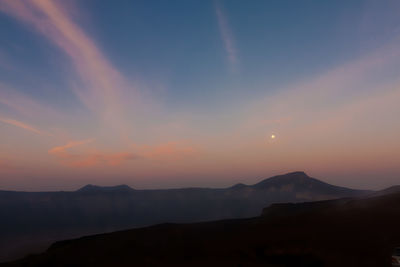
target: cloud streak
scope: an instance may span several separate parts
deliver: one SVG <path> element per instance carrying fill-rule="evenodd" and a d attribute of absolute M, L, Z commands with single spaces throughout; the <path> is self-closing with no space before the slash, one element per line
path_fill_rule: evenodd
<path fill-rule="evenodd" d="M 44 131 L 38 129 L 30 125 L 17 120 L 6 118 L 0 117 L 0 122 L 14 126 L 36 134 L 41 135 L 52 136 L 51 134 Z"/>
<path fill-rule="evenodd" d="M 303 82 L 299 83 L 295 83 L 286 88 L 283 88 L 274 95 L 268 94 L 264 98 L 260 98 L 249 104 L 249 117 L 246 117 L 245 122 L 252 121 L 258 121 L 259 123 L 266 120 L 272 120 L 278 116 L 292 118 L 290 124 L 297 124 L 300 120 L 311 123 L 319 120 L 323 121 L 327 115 L 348 106 L 354 105 L 364 99 L 381 94 L 390 92 L 393 84 L 400 84 L 400 80 L 396 79 L 389 80 L 380 78 L 388 72 L 399 67 L 400 51 L 398 48 L 400 41 L 397 40 L 382 47 L 360 58 L 348 62 Z"/>
<path fill-rule="evenodd" d="M 75 85 L 75 92 L 83 104 L 93 111 L 97 113 L 103 118 L 118 124 L 118 128 L 123 128 L 121 101 L 121 92 L 125 84 L 124 80 L 120 73 L 109 63 L 105 57 L 95 44 L 73 20 L 69 15 L 66 9 L 58 1 L 40 0 L 25 1 L 21 0 L 5 0 L 0 3 L 0 10 L 8 14 L 17 18 L 33 27 L 39 32 L 48 38 L 51 42 L 57 46 L 70 58 L 73 65 L 83 84 Z"/>
<path fill-rule="evenodd" d="M 49 154 L 52 154 L 57 155 L 60 157 L 69 157 L 69 154 L 67 153 L 67 149 L 82 145 L 86 144 L 91 143 L 95 140 L 93 139 L 85 139 L 87 140 L 75 141 L 71 141 L 66 144 L 62 146 L 58 146 L 53 148 L 49 150 Z"/>
<path fill-rule="evenodd" d="M 238 63 L 237 52 L 229 25 L 228 20 L 221 6 L 218 1 L 215 1 L 215 10 L 219 28 L 221 35 L 222 40 L 228 57 L 228 59 L 232 67 L 236 68 Z"/>

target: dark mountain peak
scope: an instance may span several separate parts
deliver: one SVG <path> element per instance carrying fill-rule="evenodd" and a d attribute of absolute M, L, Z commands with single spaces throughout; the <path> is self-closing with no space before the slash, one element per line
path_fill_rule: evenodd
<path fill-rule="evenodd" d="M 297 171 L 293 172 L 285 174 L 287 176 L 300 176 L 309 178 L 309 176 L 303 171 Z"/>
<path fill-rule="evenodd" d="M 292 179 L 301 179 L 312 178 L 305 173 L 306 172 L 300 171 L 294 171 L 296 172 L 291 172 L 286 174 L 275 176 L 276 179 L 280 179 L 284 178 L 289 177 Z"/>
<path fill-rule="evenodd" d="M 270 178 L 265 179 L 258 183 L 253 185 L 255 187 L 265 187 L 284 184 L 296 184 L 301 183 L 310 182 L 313 180 L 317 180 L 308 176 L 305 172 L 301 171 L 295 171 L 297 172 L 293 172 L 281 175 L 274 176 Z"/>
<path fill-rule="evenodd" d="M 333 185 L 308 176 L 305 172 L 297 171 L 298 172 L 293 172 L 282 175 L 275 176 L 264 180 L 252 186 L 252 188 L 274 192 L 278 192 L 286 194 L 295 194 L 297 201 L 302 200 L 317 200 L 330 199 L 349 196 L 364 195 L 371 193 L 371 192 L 363 190 L 357 190 Z"/>
<path fill-rule="evenodd" d="M 125 184 L 121 185 L 113 186 L 98 186 L 96 185 L 88 184 L 76 191 L 79 192 L 129 192 L 134 191 L 134 189 Z"/>

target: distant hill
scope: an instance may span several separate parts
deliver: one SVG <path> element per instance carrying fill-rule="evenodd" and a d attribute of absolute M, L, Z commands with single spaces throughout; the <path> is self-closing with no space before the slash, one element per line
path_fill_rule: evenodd
<path fill-rule="evenodd" d="M 396 193 L 400 193 L 400 185 L 394 185 L 396 186 L 392 186 L 387 188 L 383 190 L 377 191 L 370 195 L 373 196 L 377 196 L 391 194 Z"/>
<path fill-rule="evenodd" d="M 135 190 L 127 185 L 107 186 L 100 186 L 88 184 L 88 185 L 85 186 L 77 190 L 77 192 L 86 193 L 84 192 L 89 193 L 108 192 L 121 193 L 128 192 L 132 192 Z"/>
<path fill-rule="evenodd" d="M 3 266 L 310 266 L 343 267 L 366 266 L 391 266 L 391 253 L 394 247 L 400 246 L 400 191 L 390 194 L 372 197 L 319 201 L 315 202 L 274 204 L 264 209 L 260 217 L 188 224 L 162 224 L 149 227 L 84 237 L 78 239 L 56 242 L 44 253 L 32 256 Z"/>
<path fill-rule="evenodd" d="M 370 193 L 369 191 L 357 190 L 331 185 L 310 177 L 303 172 L 294 172 L 269 178 L 253 185 L 238 184 L 231 187 L 215 189 L 207 188 L 192 188 L 157 190 L 135 190 L 126 185 L 107 187 L 92 185 L 87 185 L 76 191 L 70 192 L 24 192 L 0 191 L 0 237 L 0 260 L 14 258 L 28 251 L 39 251 L 48 244 L 53 241 L 61 239 L 78 237 L 83 235 L 107 232 L 168 222 L 173 223 L 183 223 L 258 216 L 263 208 L 273 203 L 314 201 L 321 200 L 360 196 Z"/>

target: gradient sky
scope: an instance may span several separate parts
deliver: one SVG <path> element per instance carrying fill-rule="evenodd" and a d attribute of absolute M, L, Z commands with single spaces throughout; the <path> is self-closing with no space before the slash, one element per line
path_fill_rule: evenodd
<path fill-rule="evenodd" d="M 231 0 L 227 1 L 188 0 L 174 1 L 125 0 L 113 1 L 85 0 L 76 1 L 46 0 L 0 0 L 0 189 L 21 190 L 71 190 L 88 183 L 103 185 L 127 184 L 135 188 L 160 188 L 194 186 L 228 186 L 238 182 L 251 184 L 273 175 L 291 171 L 304 170 L 310 175 L 331 183 L 351 187 L 377 189 L 400 183 L 400 0 L 352 1 Z"/>

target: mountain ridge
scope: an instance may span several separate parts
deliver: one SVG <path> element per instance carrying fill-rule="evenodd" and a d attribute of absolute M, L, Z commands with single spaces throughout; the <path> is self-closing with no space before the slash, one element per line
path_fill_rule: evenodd
<path fill-rule="evenodd" d="M 223 187 L 188 187 L 166 188 L 154 188 L 136 189 L 128 185 L 124 184 L 115 185 L 107 186 L 92 184 L 87 184 L 82 186 L 77 189 L 73 190 L 66 190 L 44 191 L 34 191 L 4 190 L 0 190 L 0 192 L 10 192 L 33 193 L 45 193 L 68 192 L 72 192 L 93 191 L 97 190 L 101 191 L 125 189 L 127 190 L 144 191 L 167 190 L 195 189 L 226 189 L 233 188 L 237 186 L 242 187 L 260 187 L 264 184 L 271 181 L 278 181 L 282 182 L 291 178 L 298 181 L 302 179 L 313 179 L 323 183 L 327 183 L 315 178 L 310 177 L 303 171 L 294 171 L 290 172 L 265 178 L 256 183 L 252 184 L 245 184 L 240 182 L 231 186 Z M 360 190 L 363 191 L 373 191 L 371 190 Z M 347 188 L 346 186 L 341 188 Z M 357 188 L 352 190 L 358 190 Z M 336 187 L 341 187 L 340 185 Z"/>
<path fill-rule="evenodd" d="M 135 189 L 125 184 L 118 185 L 112 186 L 101 186 L 90 184 L 88 184 L 84 186 L 75 191 L 76 192 L 99 192 L 97 191 L 106 192 L 130 192 L 135 191 Z"/>
<path fill-rule="evenodd" d="M 8 248 L 11 241 L 23 247 L 27 239 L 31 242 L 46 242 L 72 238 L 88 234 L 100 233 L 164 223 L 187 223 L 225 219 L 244 218 L 258 216 L 263 208 L 273 203 L 299 202 L 314 201 L 368 195 L 370 191 L 350 189 L 335 186 L 310 177 L 303 172 L 293 172 L 264 179 L 254 185 L 237 184 L 231 187 L 223 188 L 192 188 L 136 190 L 126 185 L 104 187 L 93 185 L 87 185 L 75 191 L 37 192 L 26 192 L 0 191 L 0 213 L 3 217 L 0 221 L 0 233 L 3 237 L 0 241 L 0 260 L 15 257 L 17 248 Z"/>

